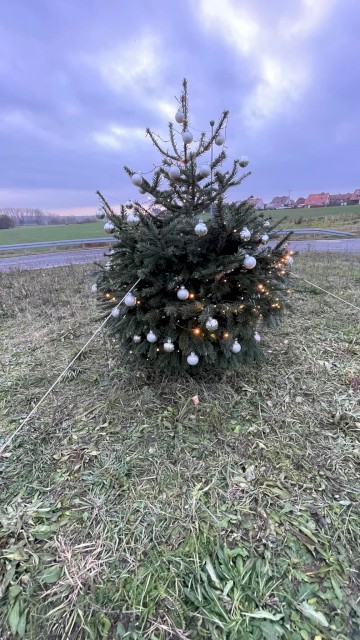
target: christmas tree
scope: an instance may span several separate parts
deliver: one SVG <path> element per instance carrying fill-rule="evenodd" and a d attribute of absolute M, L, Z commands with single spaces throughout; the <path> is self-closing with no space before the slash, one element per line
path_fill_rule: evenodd
<path fill-rule="evenodd" d="M 261 354 L 259 323 L 278 324 L 286 304 L 288 270 L 292 257 L 285 247 L 286 237 L 272 248 L 268 244 L 274 226 L 246 200 L 239 203 L 226 203 L 226 197 L 230 189 L 240 184 L 250 173 L 238 174 L 248 163 L 247 156 L 233 161 L 231 169 L 220 171 L 226 160 L 224 146 L 228 112 L 224 110 L 216 126 L 211 120 L 211 134 L 201 133 L 196 143 L 190 123 L 187 84 L 184 79 L 175 122 L 169 124 L 169 141 L 165 142 L 148 128 L 146 132 L 161 156 L 161 164 L 149 175 L 125 167 L 126 172 L 141 194 L 151 196 L 154 206 L 150 209 L 138 199 L 126 202 L 118 216 L 100 192 L 101 206 L 97 214 L 98 219 L 107 218 L 104 229 L 116 237 L 105 267 L 97 274 L 97 282 L 93 287 L 107 312 L 112 308 L 112 315 L 107 326 L 132 356 L 167 371 L 198 371 L 217 368 L 234 368 L 245 362 L 260 360 Z M 123 304 L 117 304 L 136 282 L 136 289 L 126 296 Z M 214 151 L 217 147 L 222 149 L 214 158 Z"/>

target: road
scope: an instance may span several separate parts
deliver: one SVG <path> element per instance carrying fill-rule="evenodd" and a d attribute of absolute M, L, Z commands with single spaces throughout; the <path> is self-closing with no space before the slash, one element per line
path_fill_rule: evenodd
<path fill-rule="evenodd" d="M 0 258 L 0 271 L 5 271 L 31 269 L 42 269 L 73 264 L 82 264 L 91 263 L 96 261 L 103 260 L 105 248 L 97 249 L 78 250 L 34 255 L 20 256 L 5 258 Z M 360 238 L 350 238 L 352 239 L 322 240 L 313 240 L 291 241 L 288 246 L 293 250 L 302 252 L 313 251 L 356 253 L 360 253 Z"/>

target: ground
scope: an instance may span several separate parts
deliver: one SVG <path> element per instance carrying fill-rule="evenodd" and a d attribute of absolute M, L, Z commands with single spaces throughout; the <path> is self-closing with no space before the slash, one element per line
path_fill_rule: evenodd
<path fill-rule="evenodd" d="M 266 639 L 345 640 L 360 638 L 359 568 L 360 328 L 358 312 L 293 278 L 292 312 L 277 331 L 263 332 L 265 363 L 220 377 L 174 379 L 144 372 L 122 357 L 117 345 L 102 334 L 89 348 L 2 456 L 0 595 L 0 638 L 24 637 L 33 640 L 118 638 L 160 640 L 174 638 L 234 640 Z M 91 290 L 91 267 L 74 266 L 48 270 L 0 274 L 0 365 L 0 414 L 2 437 L 12 432 L 100 323 Z M 356 255 L 309 254 L 295 260 L 295 272 L 359 306 L 360 269 Z M 199 407 L 191 400 L 198 394 Z"/>
<path fill-rule="evenodd" d="M 280 211 L 264 212 L 276 221 L 286 216 L 286 219 L 282 225 L 283 228 L 314 227 L 329 229 L 336 229 L 360 234 L 360 204 L 348 207 L 333 207 L 306 209 L 292 209 Z M 106 237 L 103 222 L 80 224 L 44 226 L 20 227 L 7 230 L 0 230 L 0 246 L 5 245 L 36 242 L 43 242 L 55 240 L 67 240 Z"/>

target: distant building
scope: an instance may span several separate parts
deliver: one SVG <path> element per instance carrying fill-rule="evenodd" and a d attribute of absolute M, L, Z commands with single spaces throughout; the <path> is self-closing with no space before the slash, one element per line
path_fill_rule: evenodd
<path fill-rule="evenodd" d="M 253 197 L 248 199 L 249 204 L 250 204 L 257 210 L 264 210 L 265 208 L 265 206 L 263 200 L 260 198 L 255 198 Z"/>
<path fill-rule="evenodd" d="M 351 196 L 348 203 L 350 205 L 360 204 L 360 189 L 356 189 L 352 195 Z"/>
<path fill-rule="evenodd" d="M 278 196 L 273 198 L 268 208 L 277 209 L 288 208 L 293 207 L 295 203 L 294 202 L 289 196 L 282 196 L 280 197 Z"/>
<path fill-rule="evenodd" d="M 300 197 L 296 200 L 295 205 L 295 207 L 300 208 L 304 207 L 305 205 L 305 198 L 301 197 Z"/>
<path fill-rule="evenodd" d="M 347 193 L 345 194 L 338 194 L 330 195 L 330 205 L 333 206 L 346 206 L 349 202 L 352 195 L 351 193 Z"/>
<path fill-rule="evenodd" d="M 305 200 L 305 202 L 304 206 L 308 208 L 329 206 L 330 200 L 330 194 L 328 193 L 323 192 L 319 194 L 310 194 Z"/>

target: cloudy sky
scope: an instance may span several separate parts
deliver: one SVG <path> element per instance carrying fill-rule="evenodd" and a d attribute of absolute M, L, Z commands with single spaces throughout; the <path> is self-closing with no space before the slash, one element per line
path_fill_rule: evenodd
<path fill-rule="evenodd" d="M 146 126 L 166 136 L 166 123 L 175 113 L 182 77 L 188 77 L 194 131 L 210 128 L 208 122 L 226 108 L 231 110 L 226 143 L 229 157 L 249 155 L 253 174 L 232 194 L 234 199 L 256 194 L 266 199 L 291 192 L 292 197 L 320 191 L 348 191 L 360 187 L 360 0 L 185 0 L 181 2 L 151 0 L 2 0 L 0 19 L 0 207 L 25 206 L 54 210 L 90 212 L 97 204 L 95 192 L 99 187 L 113 204 L 137 195 L 122 169 L 125 163 L 137 170 L 147 172 L 158 162 L 158 155 L 144 132 Z"/>

